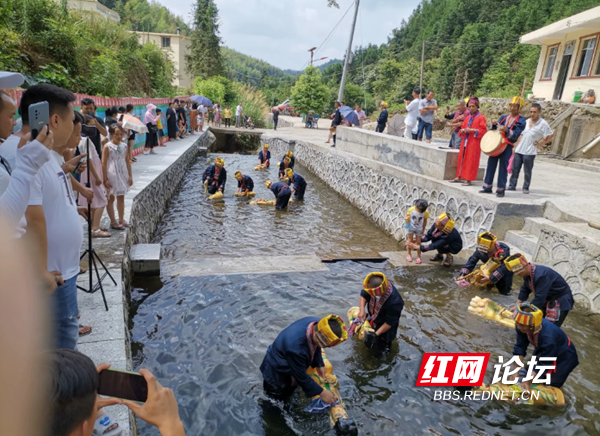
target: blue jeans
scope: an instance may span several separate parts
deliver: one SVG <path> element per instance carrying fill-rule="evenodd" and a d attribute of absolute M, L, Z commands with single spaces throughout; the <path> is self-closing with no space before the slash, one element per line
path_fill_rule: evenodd
<path fill-rule="evenodd" d="M 492 192 L 496 169 L 499 165 L 498 172 L 497 192 L 502 192 L 505 190 L 508 177 L 508 173 L 507 171 L 509 162 L 512 155 L 513 146 L 509 144 L 501 155 L 493 157 L 491 155 L 488 160 L 484 181 L 483 189 Z"/>
<path fill-rule="evenodd" d="M 418 140 L 422 140 L 424 131 L 427 140 L 431 140 L 432 136 L 432 123 L 429 123 L 425 122 L 421 119 L 418 124 L 418 129 L 417 136 Z"/>
<path fill-rule="evenodd" d="M 57 348 L 66 348 L 75 350 L 77 347 L 77 341 L 79 336 L 77 294 L 77 276 L 65 281 L 63 285 L 59 286 L 51 296 L 51 300 L 53 307 L 53 324 L 55 344 Z"/>

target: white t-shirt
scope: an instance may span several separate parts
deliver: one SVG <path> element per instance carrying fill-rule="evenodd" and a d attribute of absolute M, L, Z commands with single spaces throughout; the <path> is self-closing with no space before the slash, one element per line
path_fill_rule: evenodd
<path fill-rule="evenodd" d="M 242 111 L 243 111 L 243 109 L 241 105 L 238 105 L 236 108 L 236 116 L 240 116 Z"/>
<path fill-rule="evenodd" d="M 406 126 L 411 127 L 417 125 L 417 119 L 419 112 L 419 99 L 415 99 L 406 106 L 407 115 L 404 121 Z"/>
<path fill-rule="evenodd" d="M 14 169 L 16 166 L 16 161 L 17 151 L 18 145 L 20 141 L 20 137 L 13 134 L 6 139 L 0 146 L 0 155 L 9 162 L 10 166 Z"/>
<path fill-rule="evenodd" d="M 47 228 L 48 254 L 48 271 L 60 271 L 64 280 L 75 277 L 79 272 L 79 260 L 80 252 L 83 241 L 83 226 L 78 211 L 69 175 L 64 173 L 61 166 L 64 162 L 64 158 L 53 150 L 52 157 L 40 170 L 32 186 L 29 205 L 34 206 L 43 205 Z"/>
<path fill-rule="evenodd" d="M 537 155 L 538 150 L 534 143 L 543 139 L 553 134 L 553 132 L 546 120 L 540 117 L 537 122 L 532 127 L 531 123 L 531 119 L 528 119 L 520 141 L 515 151 L 517 153 L 524 155 Z"/>

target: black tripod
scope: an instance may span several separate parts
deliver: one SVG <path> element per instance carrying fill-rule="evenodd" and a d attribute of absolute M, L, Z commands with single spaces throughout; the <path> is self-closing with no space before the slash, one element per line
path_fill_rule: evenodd
<path fill-rule="evenodd" d="M 110 273 L 92 246 L 92 223 L 91 204 L 88 200 L 88 216 L 87 220 L 88 224 L 88 248 L 83 253 L 80 258 L 80 262 L 86 255 L 89 255 L 88 267 L 89 281 L 89 288 L 87 289 L 81 286 L 77 285 L 77 288 L 87 293 L 93 294 L 100 289 L 106 310 L 108 311 L 108 307 L 103 287 L 102 282 L 108 275 L 116 287 L 117 283 Z M 87 180 L 86 187 L 90 189 L 90 166 L 92 163 L 90 157 L 90 141 L 89 137 L 86 137 L 86 152 L 88 157 L 87 162 Z M 104 274 L 101 276 L 96 262 L 98 262 L 104 270 Z M 93 275 L 95 273 L 98 281 L 94 286 L 93 281 Z"/>

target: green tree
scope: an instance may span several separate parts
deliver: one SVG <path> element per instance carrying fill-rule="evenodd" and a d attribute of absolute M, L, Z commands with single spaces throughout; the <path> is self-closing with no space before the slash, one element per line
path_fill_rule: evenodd
<path fill-rule="evenodd" d="M 195 93 L 206 97 L 213 103 L 220 102 L 224 103 L 226 90 L 224 85 L 217 80 L 215 80 L 212 78 L 203 80 L 199 77 L 195 79 L 194 88 Z"/>
<path fill-rule="evenodd" d="M 191 40 L 190 55 L 186 55 L 186 67 L 191 74 L 196 77 L 207 78 L 213 76 L 224 74 L 224 64 L 220 49 L 221 39 L 219 35 L 218 9 L 213 0 L 197 0 L 193 10 L 194 20 L 194 24 L 192 32 L 190 36 Z"/>
<path fill-rule="evenodd" d="M 436 70 L 433 82 L 433 87 L 436 93 L 436 97 L 441 101 L 446 101 L 450 99 L 453 94 L 456 70 L 454 60 L 454 55 L 452 49 L 449 47 L 445 47 L 442 51 L 440 55 L 438 68 Z"/>
<path fill-rule="evenodd" d="M 313 66 L 310 66 L 305 69 L 305 73 L 301 75 L 296 83 L 291 90 L 291 96 L 292 104 L 300 112 L 306 113 L 311 110 L 320 113 L 325 107 L 329 99 L 329 89 L 322 81 L 321 72 Z"/>

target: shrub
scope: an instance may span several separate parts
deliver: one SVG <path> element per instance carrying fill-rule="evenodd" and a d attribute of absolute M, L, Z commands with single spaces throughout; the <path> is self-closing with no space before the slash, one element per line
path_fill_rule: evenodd
<path fill-rule="evenodd" d="M 263 92 L 247 84 L 236 84 L 238 99 L 232 105 L 233 110 L 238 103 L 241 102 L 243 106 L 244 112 L 247 116 L 251 117 L 255 126 L 259 128 L 264 128 L 266 125 L 266 117 L 269 112 L 269 108 L 267 104 Z"/>

